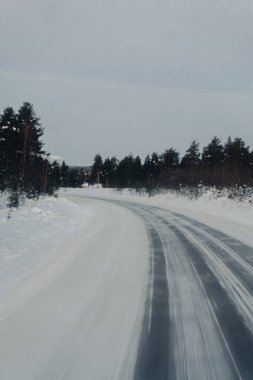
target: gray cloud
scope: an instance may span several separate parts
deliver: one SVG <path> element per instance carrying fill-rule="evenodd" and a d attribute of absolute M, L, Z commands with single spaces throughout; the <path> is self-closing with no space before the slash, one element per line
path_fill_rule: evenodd
<path fill-rule="evenodd" d="M 75 0 L 71 1 L 61 0 L 0 0 L 0 83 L 1 89 L 0 106 L 14 105 L 26 99 L 32 101 L 43 119 L 46 129 L 46 141 L 48 149 L 74 163 L 89 162 L 96 151 L 101 151 L 104 155 L 134 153 L 165 149 L 170 144 L 182 149 L 195 137 L 204 143 L 215 134 L 226 136 L 230 134 L 246 136 L 248 143 L 253 144 L 251 103 L 252 99 L 252 69 L 253 5 L 251 1 L 227 0 L 173 0 L 130 0 L 126 2 L 115 0 Z"/>

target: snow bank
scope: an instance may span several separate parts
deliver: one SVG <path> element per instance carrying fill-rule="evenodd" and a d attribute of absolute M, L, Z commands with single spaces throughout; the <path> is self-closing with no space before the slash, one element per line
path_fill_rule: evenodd
<path fill-rule="evenodd" d="M 248 200 L 240 201 L 233 199 L 229 199 L 225 191 L 222 196 L 217 194 L 213 189 L 207 191 L 203 191 L 200 197 L 192 199 L 176 193 L 168 191 L 151 197 L 145 192 L 138 192 L 127 189 L 119 191 L 112 189 L 98 189 L 90 188 L 88 189 L 69 189 L 67 194 L 78 194 L 79 196 L 94 197 L 112 199 L 118 199 L 147 204 L 167 209 L 176 212 L 181 213 L 211 226 L 218 228 L 231 235 L 243 241 L 248 244 L 253 245 L 253 203 Z"/>
<path fill-rule="evenodd" d="M 40 269 L 54 259 L 58 251 L 65 243 L 69 239 L 83 229 L 92 216 L 89 207 L 78 206 L 71 202 L 63 198 L 56 198 L 50 197 L 41 199 L 37 201 L 31 200 L 26 200 L 25 204 L 16 209 L 9 209 L 4 206 L 7 197 L 1 196 L 0 221 L 0 294 L 1 298 L 0 313 L 4 309 L 4 297 L 8 292 L 8 298 L 10 288 L 17 289 L 20 282 L 25 278 Z M 14 298 L 18 299 L 18 291 L 15 294 Z M 49 276 L 49 272 L 47 272 L 47 277 Z"/>
<path fill-rule="evenodd" d="M 76 195 L 73 199 L 75 204 L 63 198 L 57 199 L 45 199 L 30 203 L 14 211 L 10 220 L 6 216 L 6 210 L 2 210 L 1 225 L 1 272 L 0 315 L 0 378 L 16 380 L 45 380 L 76 379 L 109 380 L 116 379 L 127 380 L 132 378 L 137 352 L 141 324 L 145 305 L 148 272 L 149 242 L 144 225 L 135 214 L 130 211 L 107 202 L 99 202 Z"/>
<path fill-rule="evenodd" d="M 175 192 L 165 191 L 163 193 L 150 197 L 146 192 L 138 192 L 128 189 L 121 190 L 109 189 L 93 189 L 72 189 L 68 190 L 68 194 L 78 194 L 83 196 L 108 198 L 113 199 L 118 199 L 131 201 L 153 205 L 180 211 L 196 211 L 200 213 L 221 218 L 228 221 L 234 222 L 253 227 L 253 203 L 247 200 L 242 201 L 238 201 L 234 199 L 229 199 L 225 193 L 221 196 L 216 193 L 212 190 L 204 191 L 201 196 L 195 199 L 190 199 L 182 195 L 180 195 Z"/>

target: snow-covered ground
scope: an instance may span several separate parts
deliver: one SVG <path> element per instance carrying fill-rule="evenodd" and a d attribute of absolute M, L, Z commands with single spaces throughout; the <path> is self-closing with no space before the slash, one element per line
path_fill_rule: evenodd
<path fill-rule="evenodd" d="M 0 285 L 0 379 L 16 380 L 53 379 L 127 379 L 131 377 L 135 361 L 141 321 L 144 309 L 149 247 L 145 229 L 140 220 L 128 210 L 104 203 L 100 205 L 92 200 L 76 199 L 74 203 L 62 196 L 58 199 L 48 198 L 29 203 L 12 212 L 10 220 L 5 209 L 1 209 Z"/>
<path fill-rule="evenodd" d="M 46 282 L 50 280 L 50 276 L 53 275 L 53 270 L 48 270 L 48 264 L 53 265 L 57 260 L 57 266 L 63 266 L 67 261 L 67 256 L 62 257 L 57 256 L 58 250 L 70 239 L 88 225 L 92 217 L 92 213 L 90 207 L 79 207 L 71 202 L 63 198 L 58 199 L 49 197 L 37 201 L 27 200 L 25 204 L 17 209 L 10 210 L 2 206 L 0 211 L 0 296 L 2 297 L 0 305 L 0 319 L 3 312 L 10 308 L 10 290 L 15 289 L 11 292 L 13 299 L 13 307 L 17 305 L 21 299 L 20 294 L 24 289 L 19 286 L 20 282 L 38 270 L 40 273 L 40 282 L 32 283 L 32 290 L 42 285 L 41 281 Z M 41 271 L 45 265 L 45 272 L 43 276 Z M 8 298 L 5 303 L 4 298 L 8 293 Z"/>
<path fill-rule="evenodd" d="M 144 193 L 137 193 L 131 190 L 125 190 L 119 191 L 112 189 L 103 189 L 89 188 L 87 189 L 69 189 L 66 194 L 77 194 L 81 196 L 110 199 L 114 199 L 131 201 L 159 207 L 183 214 L 223 231 L 243 241 L 248 244 L 253 245 L 253 204 L 248 201 L 239 202 L 225 196 L 217 198 L 213 191 L 208 191 L 197 199 L 190 199 L 186 197 L 176 195 L 175 193 L 167 192 L 151 197 Z"/>
<path fill-rule="evenodd" d="M 38 201 L 27 201 L 25 205 L 11 212 L 10 219 L 8 210 L 2 206 L 0 210 L 0 379 L 17 380 L 25 380 L 90 379 L 94 380 L 131 379 L 135 362 L 145 301 L 145 294 L 148 276 L 148 263 L 149 243 L 146 230 L 141 220 L 130 211 L 107 202 L 99 202 L 90 198 L 101 198 L 123 200 L 156 206 L 186 215 L 226 232 L 253 246 L 253 206 L 249 203 L 240 203 L 224 198 L 215 199 L 209 194 L 193 201 L 168 193 L 153 197 L 141 196 L 125 191 L 121 193 L 105 189 L 70 189 L 66 191 L 59 191 L 59 198 L 45 198 Z"/>

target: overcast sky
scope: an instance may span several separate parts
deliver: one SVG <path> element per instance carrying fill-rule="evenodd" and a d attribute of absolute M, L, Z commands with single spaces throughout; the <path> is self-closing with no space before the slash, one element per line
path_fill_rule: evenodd
<path fill-rule="evenodd" d="M 242 137 L 253 149 L 253 0 L 58 0 L 0 0 L 0 113 L 7 106 L 11 105 L 17 110 L 24 100 L 31 102 L 45 129 L 44 141 L 46 149 L 53 154 L 61 156 L 70 164 L 84 165 L 92 163 L 94 155 L 98 152 L 104 157 L 115 155 L 120 158 L 129 153 L 145 155 L 154 151 L 161 152 L 172 146 L 183 153 L 193 139 L 197 139 L 203 147 L 215 134 L 225 140 L 229 135 Z"/>

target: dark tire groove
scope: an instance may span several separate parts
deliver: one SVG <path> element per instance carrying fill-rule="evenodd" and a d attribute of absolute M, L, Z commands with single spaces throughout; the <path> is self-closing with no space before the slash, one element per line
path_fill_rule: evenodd
<path fill-rule="evenodd" d="M 188 233 L 200 241 L 201 237 L 197 234 L 193 227 L 184 225 L 181 221 L 186 221 L 211 235 L 236 252 L 252 267 L 253 261 L 253 249 L 228 235 L 185 216 L 156 207 L 135 204 L 123 201 L 112 202 L 130 209 L 142 218 L 148 227 L 152 249 L 153 266 L 151 286 L 153 286 L 153 297 L 147 297 L 146 309 L 133 380 L 174 380 L 176 376 L 173 367 L 173 341 L 171 337 L 172 326 L 170 325 L 169 306 L 169 294 L 166 266 L 165 248 L 159 235 L 159 228 L 169 229 L 174 237 L 184 248 L 187 259 L 191 264 L 196 274 L 196 280 L 200 283 L 209 305 L 211 315 L 227 355 L 226 361 L 231 371 L 230 379 L 253 380 L 253 335 L 246 323 L 235 300 L 228 294 L 229 290 L 221 285 L 221 277 L 208 265 L 205 252 L 188 237 Z M 253 292 L 251 279 L 247 279 L 240 271 L 239 266 L 229 263 L 239 279 L 247 280 L 247 286 Z M 221 248 L 213 242 L 203 239 L 201 243 L 212 251 L 219 249 L 220 256 L 224 253 Z M 150 321 L 147 315 L 151 307 L 152 312 Z M 200 377 L 193 380 L 202 380 Z M 188 380 L 186 378 L 176 380 Z"/>
<path fill-rule="evenodd" d="M 214 311 L 220 327 L 225 338 L 237 367 L 243 380 L 253 380 L 253 362 L 252 358 L 253 350 L 253 338 L 252 334 L 246 326 L 241 315 L 214 274 L 205 262 L 199 249 L 176 227 L 170 224 L 169 227 L 181 242 L 185 245 L 187 253 L 199 277 Z"/>
<path fill-rule="evenodd" d="M 165 260 L 163 248 L 161 240 L 155 228 L 150 225 L 148 227 L 152 247 L 153 263 L 153 277 L 151 286 L 153 286 L 152 293 L 152 299 L 148 299 L 143 324 L 143 328 L 135 369 L 134 380 L 167 380 L 169 377 L 169 303 L 168 286 Z M 151 321 L 147 316 L 147 315 L 151 306 Z"/>

